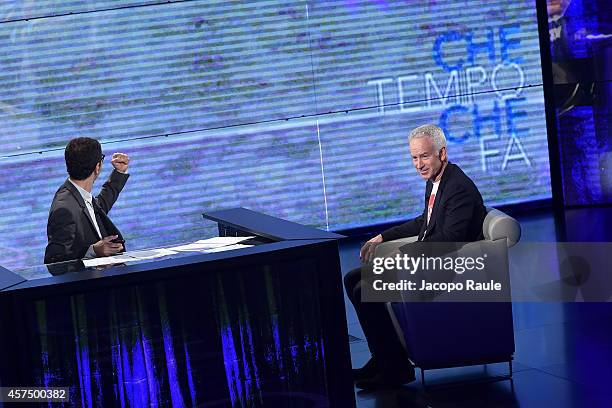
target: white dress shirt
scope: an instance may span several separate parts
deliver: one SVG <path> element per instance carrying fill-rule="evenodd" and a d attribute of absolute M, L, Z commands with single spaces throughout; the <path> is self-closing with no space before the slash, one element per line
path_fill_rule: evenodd
<path fill-rule="evenodd" d="M 99 238 L 102 239 L 99 227 L 97 222 L 93 205 L 93 198 L 92 194 L 76 184 L 69 178 L 69 181 L 75 186 L 85 202 L 87 209 Z M 85 255 L 84 259 L 89 259 L 97 257 L 92 245 L 90 245 Z"/>

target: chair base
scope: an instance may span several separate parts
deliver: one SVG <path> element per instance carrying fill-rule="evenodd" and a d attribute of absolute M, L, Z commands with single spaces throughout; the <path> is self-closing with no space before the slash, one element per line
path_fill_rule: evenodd
<path fill-rule="evenodd" d="M 441 389 L 450 388 L 473 384 L 489 383 L 508 380 L 511 382 L 511 386 L 513 389 L 513 367 L 512 360 L 508 360 L 507 362 L 509 366 L 509 373 L 506 375 L 502 375 L 490 376 L 468 380 L 458 381 L 451 381 L 449 382 L 431 385 L 428 385 L 425 380 L 425 373 L 426 369 L 420 368 L 421 374 L 421 383 L 423 388 L 425 392 Z M 488 364 L 484 364 L 485 368 Z"/>

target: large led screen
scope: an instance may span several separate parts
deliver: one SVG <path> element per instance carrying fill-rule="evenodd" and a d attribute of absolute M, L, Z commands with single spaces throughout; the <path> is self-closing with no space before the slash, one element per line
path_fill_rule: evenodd
<path fill-rule="evenodd" d="M 119 151 L 131 154 L 130 179 L 110 215 L 125 236 L 130 249 L 163 246 L 213 235 L 215 226 L 202 221 L 203 211 L 241 206 L 323 229 L 339 230 L 407 219 L 423 210 L 424 183 L 412 167 L 407 144 L 409 130 L 424 123 L 437 123 L 447 132 L 449 157 L 474 179 L 489 206 L 550 198 L 551 192 L 535 1 L 364 1 L 340 1 L 178 1 L 174 2 L 132 1 L 38 1 L 4 2 L 0 5 L 0 146 L 0 265 L 14 269 L 43 262 L 48 210 L 54 193 L 67 177 L 62 150 L 72 137 L 89 136 L 101 140 L 106 155 Z M 107 162 L 101 178 L 107 178 L 110 166 Z"/>

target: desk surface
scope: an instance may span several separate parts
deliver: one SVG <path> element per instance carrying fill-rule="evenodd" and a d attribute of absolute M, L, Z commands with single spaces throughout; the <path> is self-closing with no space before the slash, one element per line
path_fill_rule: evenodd
<path fill-rule="evenodd" d="M 0 291 L 4 293 L 26 289 L 48 287 L 86 281 L 97 281 L 104 278 L 111 278 L 146 273 L 147 279 L 154 279 L 159 274 L 163 274 L 166 270 L 193 265 L 200 265 L 204 263 L 211 263 L 260 254 L 277 254 L 283 250 L 287 250 L 303 246 L 307 246 L 319 243 L 321 240 L 298 240 L 294 241 L 283 241 L 257 245 L 250 247 L 223 252 L 209 253 L 182 253 L 167 256 L 163 258 L 136 261 L 103 268 L 85 267 L 81 260 L 58 263 L 50 265 L 41 265 L 25 269 L 21 272 L 37 277 L 26 281 L 23 277 L 12 285 Z M 55 275 L 50 273 L 49 269 L 55 269 Z"/>

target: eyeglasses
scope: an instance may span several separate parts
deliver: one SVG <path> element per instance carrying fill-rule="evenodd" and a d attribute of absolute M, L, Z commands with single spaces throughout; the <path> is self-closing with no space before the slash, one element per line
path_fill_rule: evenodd
<path fill-rule="evenodd" d="M 101 163 L 104 161 L 105 157 L 105 156 L 103 153 L 102 156 L 100 160 L 100 164 Z"/>

